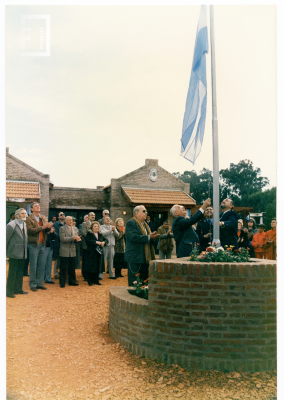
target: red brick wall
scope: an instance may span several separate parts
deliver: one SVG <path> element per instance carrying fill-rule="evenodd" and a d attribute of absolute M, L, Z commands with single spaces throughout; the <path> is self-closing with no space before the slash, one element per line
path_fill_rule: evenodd
<path fill-rule="evenodd" d="M 104 190 L 100 189 L 73 188 L 65 187 L 53 187 L 50 191 L 50 207 L 63 208 L 67 207 L 69 208 L 86 209 L 97 210 L 102 210 L 105 208 L 109 207 L 109 196 Z"/>
<path fill-rule="evenodd" d="M 263 260 L 266 262 L 238 264 L 213 264 L 191 263 L 177 259 L 152 262 L 150 268 L 149 291 L 149 300 L 138 304 L 139 299 L 128 294 L 122 299 L 111 287 L 110 301 L 110 334 L 119 342 L 134 353 L 170 364 L 175 363 L 190 369 L 200 369 L 230 371 L 262 371 L 276 369 L 276 265 L 274 261 Z"/>

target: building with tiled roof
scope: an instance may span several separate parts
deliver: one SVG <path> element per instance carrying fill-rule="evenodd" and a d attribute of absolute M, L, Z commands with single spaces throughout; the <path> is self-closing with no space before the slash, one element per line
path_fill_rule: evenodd
<path fill-rule="evenodd" d="M 190 215 L 195 213 L 199 207 L 191 196 L 189 183 L 185 183 L 161 167 L 156 159 L 146 159 L 143 166 L 119 178 L 113 178 L 107 186 L 98 186 L 92 189 L 82 188 L 57 187 L 51 183 L 49 175 L 40 172 L 10 154 L 7 147 L 6 154 L 6 215 L 8 220 L 10 213 L 20 207 L 26 208 L 30 212 L 29 205 L 34 201 L 38 201 L 41 206 L 41 213 L 47 216 L 57 215 L 59 211 L 64 211 L 66 215 L 76 216 L 78 226 L 83 220 L 84 216 L 91 211 L 95 212 L 97 220 L 101 218 L 103 209 L 109 209 L 112 221 L 121 216 L 126 223 L 133 215 L 133 208 L 142 203 L 147 209 L 148 213 L 155 225 L 156 229 L 167 219 L 171 222 L 170 208 L 175 204 L 183 204 Z M 251 209 L 245 207 L 236 211 L 244 215 L 244 219 Z"/>
<path fill-rule="evenodd" d="M 99 186 L 93 189 L 61 187 L 54 186 L 50 181 L 49 175 L 40 172 L 10 154 L 7 147 L 6 154 L 6 214 L 8 219 L 10 213 L 20 207 L 26 208 L 30 212 L 30 204 L 34 201 L 38 201 L 41 206 L 41 213 L 50 217 L 61 211 L 76 217 L 79 225 L 83 220 L 84 215 L 91 211 L 96 212 L 96 219 L 101 218 L 103 209 L 108 208 L 113 220 L 119 217 L 124 218 L 125 222 L 133 216 L 133 208 L 137 205 L 141 204 L 145 205 L 152 220 L 158 228 L 166 218 L 171 219 L 169 211 L 173 204 L 183 204 L 189 210 L 197 204 L 189 193 L 189 183 L 185 183 L 158 165 L 158 160 L 146 159 L 145 165 L 119 178 L 112 178 L 110 184 L 103 187 Z"/>

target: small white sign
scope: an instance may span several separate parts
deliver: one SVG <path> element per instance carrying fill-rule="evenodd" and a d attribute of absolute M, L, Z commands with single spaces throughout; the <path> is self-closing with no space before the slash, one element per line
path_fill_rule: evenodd
<path fill-rule="evenodd" d="M 21 55 L 24 56 L 38 57 L 43 56 L 50 56 L 50 15 L 21 15 Z"/>
<path fill-rule="evenodd" d="M 157 170 L 154 168 L 150 170 L 149 176 L 151 181 L 156 181 L 157 179 Z"/>

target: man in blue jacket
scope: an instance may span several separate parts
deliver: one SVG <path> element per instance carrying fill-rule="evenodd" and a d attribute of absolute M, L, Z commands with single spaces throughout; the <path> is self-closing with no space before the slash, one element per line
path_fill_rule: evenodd
<path fill-rule="evenodd" d="M 211 203 L 210 197 L 209 199 L 205 200 L 201 207 L 193 216 L 189 218 L 185 218 L 186 212 L 183 206 L 179 205 L 175 205 L 171 208 L 170 212 L 174 219 L 172 225 L 172 230 L 176 244 L 176 250 L 177 258 L 188 257 L 191 253 L 196 243 L 199 243 L 199 238 L 192 226 L 193 225 L 203 218 L 204 211 Z"/>
<path fill-rule="evenodd" d="M 134 208 L 133 212 L 134 216 L 127 222 L 125 231 L 126 237 L 126 248 L 124 258 L 128 265 L 128 285 L 133 287 L 133 282 L 136 280 L 135 275 L 140 273 L 140 279 L 144 280 L 148 278 L 148 274 L 149 262 L 155 258 L 155 250 L 152 241 L 156 239 L 160 236 L 156 231 L 152 232 L 146 222 L 147 211 L 143 205 L 139 205 Z"/>

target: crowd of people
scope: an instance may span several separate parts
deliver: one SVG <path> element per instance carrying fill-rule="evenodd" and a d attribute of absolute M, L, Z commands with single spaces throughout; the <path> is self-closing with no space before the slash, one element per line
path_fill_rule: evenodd
<path fill-rule="evenodd" d="M 45 284 L 56 284 L 52 279 L 52 260 L 54 260 L 54 279 L 59 279 L 59 288 L 65 288 L 66 280 L 71 287 L 79 285 L 75 270 L 81 268 L 83 278 L 89 286 L 100 285 L 106 269 L 110 280 L 122 277 L 122 268 L 128 268 L 128 283 L 131 287 L 138 272 L 141 280 L 147 280 L 150 261 L 155 259 L 156 247 L 159 253 L 159 259 L 170 259 L 175 245 L 177 258 L 189 256 L 194 248 L 198 248 L 201 253 L 209 246 L 218 244 L 213 242 L 213 209 L 208 198 L 194 215 L 188 217 L 184 206 L 175 204 L 169 212 L 173 218 L 172 228 L 166 218 L 156 232 L 155 226 L 143 205 L 136 206 L 133 211 L 133 217 L 127 223 L 125 228 L 123 218 L 117 218 L 114 222 L 110 219 L 109 210 L 103 210 L 103 217 L 96 222 L 94 211 L 87 214 L 78 230 L 75 218 L 60 212 L 49 221 L 40 212 L 40 205 L 37 201 L 31 204 L 31 213 L 28 217 L 25 208 L 19 208 L 8 223 L 6 229 L 6 253 L 9 260 L 9 267 L 6 291 L 6 296 L 14 298 L 16 294 L 28 294 L 22 288 L 24 275 L 29 276 L 29 286 L 31 291 L 46 290 Z M 224 199 L 220 206 L 222 212 L 218 217 L 219 221 L 221 246 L 231 246 L 248 249 L 251 257 L 262 259 L 276 260 L 276 217 L 271 220 L 271 230 L 265 232 L 265 226 L 260 223 L 257 230 L 255 220 L 250 218 L 245 229 L 243 222 L 235 211 L 232 200 Z"/>
<path fill-rule="evenodd" d="M 48 222 L 46 217 L 40 213 L 40 204 L 34 201 L 31 205 L 31 213 L 28 217 L 26 210 L 20 207 L 15 213 L 15 218 L 11 218 L 6 227 L 6 254 L 9 259 L 9 267 L 6 291 L 6 296 L 14 298 L 16 294 L 29 294 L 22 289 L 23 281 L 23 276 L 29 276 L 29 286 L 31 291 L 46 290 L 46 284 L 55 284 L 51 277 L 52 271 L 52 263 L 54 259 L 54 279 L 59 279 L 59 287 L 63 289 L 68 281 L 69 286 L 78 286 L 79 282 L 76 278 L 76 269 L 81 268 L 83 278 L 89 286 L 101 285 L 100 280 L 102 280 L 106 264 L 110 279 L 116 279 L 122 276 L 121 271 L 125 266 L 124 258 L 125 246 L 125 230 L 123 218 L 117 218 L 115 222 L 111 221 L 108 210 L 103 210 L 103 218 L 98 221 L 95 220 L 95 213 L 91 212 L 84 217 L 84 221 L 78 229 L 76 225 L 76 218 L 60 212 Z"/>

